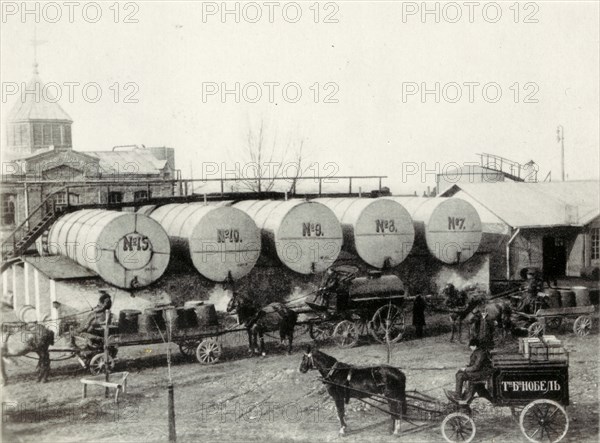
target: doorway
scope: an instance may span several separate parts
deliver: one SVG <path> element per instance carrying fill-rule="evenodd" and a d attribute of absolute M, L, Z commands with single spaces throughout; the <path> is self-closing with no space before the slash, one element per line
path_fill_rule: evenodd
<path fill-rule="evenodd" d="M 545 279 L 555 279 L 559 277 L 564 277 L 566 273 L 566 248 L 564 239 L 560 237 L 548 236 L 543 236 L 543 271 Z"/>

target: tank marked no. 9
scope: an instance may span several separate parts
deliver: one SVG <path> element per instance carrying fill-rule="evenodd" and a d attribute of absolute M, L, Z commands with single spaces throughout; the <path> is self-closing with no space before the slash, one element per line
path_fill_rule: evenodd
<path fill-rule="evenodd" d="M 337 258 L 341 250 L 342 240 L 342 231 L 339 223 L 332 211 L 324 205 L 312 201 L 296 200 L 279 201 L 267 200 L 249 200 L 236 203 L 233 206 L 247 213 L 261 230 L 262 240 L 264 247 L 263 251 L 277 259 L 284 265 L 293 271 L 303 274 L 319 273 L 325 271 Z"/>

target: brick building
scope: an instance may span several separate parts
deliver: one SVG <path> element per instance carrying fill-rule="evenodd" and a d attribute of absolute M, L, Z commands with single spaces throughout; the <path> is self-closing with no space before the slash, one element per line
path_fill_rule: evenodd
<path fill-rule="evenodd" d="M 35 63 L 33 75 L 26 89 L 9 113 L 5 122 L 6 146 L 2 153 L 2 184 L 0 192 L 0 237 L 3 241 L 15 228 L 26 221 L 36 223 L 34 219 L 28 220 L 42 203 L 52 199 L 56 205 L 74 204 L 118 203 L 140 201 L 153 197 L 171 196 L 177 194 L 176 180 L 181 177 L 175 167 L 174 149 L 165 147 L 124 146 L 105 151 L 78 151 L 74 149 L 71 128 L 73 121 L 56 100 L 44 93 L 44 86 Z M 42 215 L 44 211 L 36 211 Z"/>

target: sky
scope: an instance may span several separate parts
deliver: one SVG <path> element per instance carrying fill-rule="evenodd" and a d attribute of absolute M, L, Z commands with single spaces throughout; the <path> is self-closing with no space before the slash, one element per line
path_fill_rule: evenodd
<path fill-rule="evenodd" d="M 140 2 L 104 3 L 78 2 L 72 11 L 63 2 L 27 4 L 32 12 L 23 15 L 22 2 L 2 3 L 1 43 L 2 123 L 32 72 L 34 27 L 40 43 L 37 47 L 40 76 L 47 84 L 54 82 L 61 94 L 60 105 L 73 117 L 73 149 L 84 151 L 109 150 L 115 145 L 138 144 L 176 148 L 176 166 L 186 176 L 215 178 L 242 172 L 247 160 L 248 130 L 257 131 L 263 121 L 267 146 L 275 146 L 274 160 L 293 161 L 295 149 L 302 143 L 303 175 L 387 175 L 384 183 L 396 193 L 422 193 L 427 186 L 435 186 L 435 172 L 478 161 L 477 153 L 492 153 L 523 163 L 533 160 L 539 164 L 541 180 L 549 171 L 553 180 L 560 179 L 560 144 L 557 140 L 557 126 L 564 127 L 565 167 L 568 180 L 599 178 L 599 2 L 476 2 L 475 7 L 466 2 L 310 2 Z M 361 189 L 374 189 L 376 181 L 366 181 Z"/>

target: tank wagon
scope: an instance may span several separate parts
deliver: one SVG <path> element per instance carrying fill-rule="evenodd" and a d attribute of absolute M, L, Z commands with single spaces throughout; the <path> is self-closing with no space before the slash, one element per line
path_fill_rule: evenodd
<path fill-rule="evenodd" d="M 296 272 L 302 274 L 319 273 L 325 271 L 337 258 L 340 253 L 343 239 L 341 227 L 335 215 L 329 208 L 322 204 L 314 201 L 294 200 L 279 201 L 269 200 L 248 200 L 233 204 L 233 207 L 241 210 L 247 213 L 261 230 L 263 249 L 265 253 L 278 259 L 283 265 Z"/>
<path fill-rule="evenodd" d="M 407 210 L 398 202 L 386 199 L 356 198 L 322 198 L 313 200 L 329 207 L 334 213 L 341 224 L 343 233 L 343 249 L 355 254 L 366 263 L 376 268 L 394 267 L 400 264 L 405 259 L 412 249 L 415 234 L 412 220 Z"/>
<path fill-rule="evenodd" d="M 260 231 L 251 217 L 241 210 L 232 207 L 199 203 L 169 204 L 158 207 L 147 206 L 140 209 L 147 214 L 164 228 L 170 240 L 173 252 L 188 258 L 201 275 L 212 281 L 221 282 L 240 279 L 249 273 L 255 265 L 260 254 L 261 246 Z"/>
<path fill-rule="evenodd" d="M 479 248 L 482 237 L 482 225 L 479 215 L 474 207 L 466 201 L 458 198 L 391 197 L 385 197 L 401 204 L 408 210 L 413 220 L 417 240 L 425 243 L 426 247 L 433 256 L 444 263 L 450 264 L 463 263 L 472 257 Z"/>
<path fill-rule="evenodd" d="M 50 228 L 47 235 L 38 239 L 37 245 L 39 254 L 64 255 L 96 273 L 107 282 L 121 288 L 127 289 L 147 286 L 160 278 L 168 266 L 170 255 L 169 240 L 164 230 L 157 222 L 142 214 L 94 209 L 82 210 L 67 214 L 57 220 Z"/>

